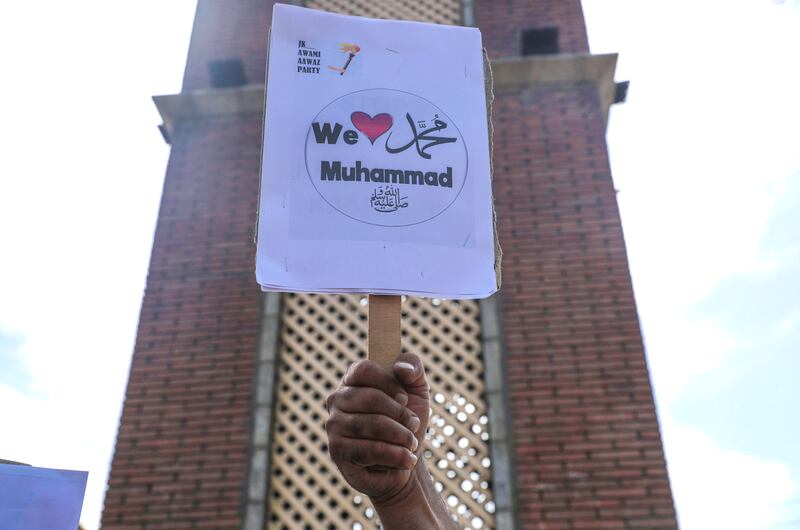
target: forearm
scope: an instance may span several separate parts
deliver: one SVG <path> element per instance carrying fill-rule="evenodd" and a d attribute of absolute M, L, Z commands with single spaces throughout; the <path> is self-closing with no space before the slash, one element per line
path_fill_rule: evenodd
<path fill-rule="evenodd" d="M 384 530 L 455 530 L 461 528 L 453 519 L 440 494 L 435 490 L 433 482 L 422 457 L 415 468 L 409 481 L 402 491 L 388 499 L 372 499 L 373 504 L 383 525 Z"/>

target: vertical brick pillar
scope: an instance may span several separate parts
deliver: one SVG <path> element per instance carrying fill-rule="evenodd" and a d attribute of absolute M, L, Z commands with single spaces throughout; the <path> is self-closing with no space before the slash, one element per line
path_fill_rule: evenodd
<path fill-rule="evenodd" d="M 263 84 L 265 80 L 266 52 L 268 43 L 268 31 L 271 24 L 272 9 L 276 0 L 199 0 L 194 21 L 190 49 L 184 74 L 184 90 L 190 90 L 209 87 L 208 61 L 237 58 L 242 61 L 249 84 Z M 285 0 L 278 3 L 297 3 Z"/>
<path fill-rule="evenodd" d="M 258 183 L 260 119 L 216 120 L 181 127 L 175 131 L 130 375 L 103 514 L 103 528 L 191 528 L 204 521 L 214 521 L 214 528 L 239 528 L 242 489 L 245 477 L 251 419 L 251 396 L 260 318 L 260 294 L 253 281 L 253 231 Z"/>
<path fill-rule="evenodd" d="M 172 148 L 167 171 L 131 369 L 103 513 L 103 528 L 240 528 L 252 421 L 253 383 L 261 315 L 261 294 L 254 280 L 254 234 L 258 189 L 261 127 L 260 111 L 244 115 L 191 115 L 192 105 L 187 105 L 181 121 L 170 128 Z M 250 82 L 263 83 L 265 54 L 272 2 L 249 0 L 226 1 L 200 0 L 185 75 L 185 90 L 209 87 L 208 60 L 241 58 Z"/>
<path fill-rule="evenodd" d="M 586 35 L 579 0 L 547 0 L 543 2 L 478 0 L 475 14 L 492 58 L 503 58 L 495 64 L 494 141 L 494 183 L 499 232 L 504 251 L 502 295 L 507 382 L 513 429 L 517 520 L 521 528 L 556 530 L 571 528 L 677 528 L 675 516 L 629 272 L 626 251 L 605 142 L 605 117 L 609 77 L 585 75 L 602 61 L 587 54 Z M 560 28 L 561 51 L 573 54 L 517 59 L 522 29 L 555 25 Z"/>
<path fill-rule="evenodd" d="M 561 53 L 589 53 L 589 48 L 583 13 L 580 0 L 474 0 L 474 6 L 476 21 L 483 34 L 484 45 L 487 49 L 491 58 L 515 56 L 520 54 L 522 31 L 533 28 L 558 27 L 560 35 L 559 41 Z"/>

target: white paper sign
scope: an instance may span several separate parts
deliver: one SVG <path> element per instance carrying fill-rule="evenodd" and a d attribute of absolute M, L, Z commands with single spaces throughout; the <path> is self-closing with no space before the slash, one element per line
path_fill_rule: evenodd
<path fill-rule="evenodd" d="M 404 294 L 453 298 L 483 298 L 497 290 L 486 100 L 481 36 L 478 29 L 344 16 L 286 5 L 275 4 L 269 56 L 257 255 L 257 278 L 264 290 Z"/>

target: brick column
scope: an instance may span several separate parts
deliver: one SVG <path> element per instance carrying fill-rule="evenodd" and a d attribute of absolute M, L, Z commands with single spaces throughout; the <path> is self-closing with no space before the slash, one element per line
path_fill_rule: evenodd
<path fill-rule="evenodd" d="M 482 31 L 485 46 L 491 58 L 515 56 L 520 55 L 522 30 L 536 28 L 555 27 L 559 29 L 560 36 L 559 40 L 561 53 L 589 53 L 589 48 L 584 19 L 580 0 L 469 0 L 473 3 L 477 25 Z"/>
<path fill-rule="evenodd" d="M 242 61 L 249 84 L 263 84 L 265 79 L 266 54 L 272 11 L 275 0 L 198 0 L 189 53 L 184 75 L 184 91 L 209 87 L 208 61 L 236 58 Z M 278 3 L 298 3 L 285 0 Z"/>
<path fill-rule="evenodd" d="M 175 114 L 179 119 L 165 125 L 172 144 L 133 359 L 103 513 L 103 528 L 241 528 L 251 444 L 253 391 L 261 317 L 261 294 L 254 280 L 254 232 L 257 204 L 262 117 L 259 103 L 235 113 L 214 113 L 213 92 L 231 98 L 238 88 L 204 92 L 213 101 L 208 105 L 184 105 L 181 99 L 160 98 L 161 114 Z M 199 0 L 183 89 L 209 88 L 208 61 L 237 58 L 242 61 L 249 82 L 263 83 L 271 1 L 241 0 L 229 1 Z"/>
<path fill-rule="evenodd" d="M 676 520 L 632 289 L 623 234 L 605 144 L 605 117 L 612 98 L 614 56 L 589 56 L 579 0 L 541 2 L 478 0 L 474 9 L 493 62 L 495 76 L 494 127 L 494 186 L 500 239 L 504 250 L 502 302 L 507 385 L 512 423 L 517 522 L 520 528 L 677 528 Z M 519 58 L 522 30 L 552 25 L 560 29 L 560 50 L 571 54 Z"/>
<path fill-rule="evenodd" d="M 204 521 L 213 521 L 216 528 L 239 528 L 251 422 L 252 389 L 260 318 L 260 293 L 253 279 L 254 250 L 252 242 L 258 185 L 260 118 L 209 120 L 174 130 L 173 147 L 167 174 L 130 375 L 103 514 L 103 528 L 189 528 Z"/>

